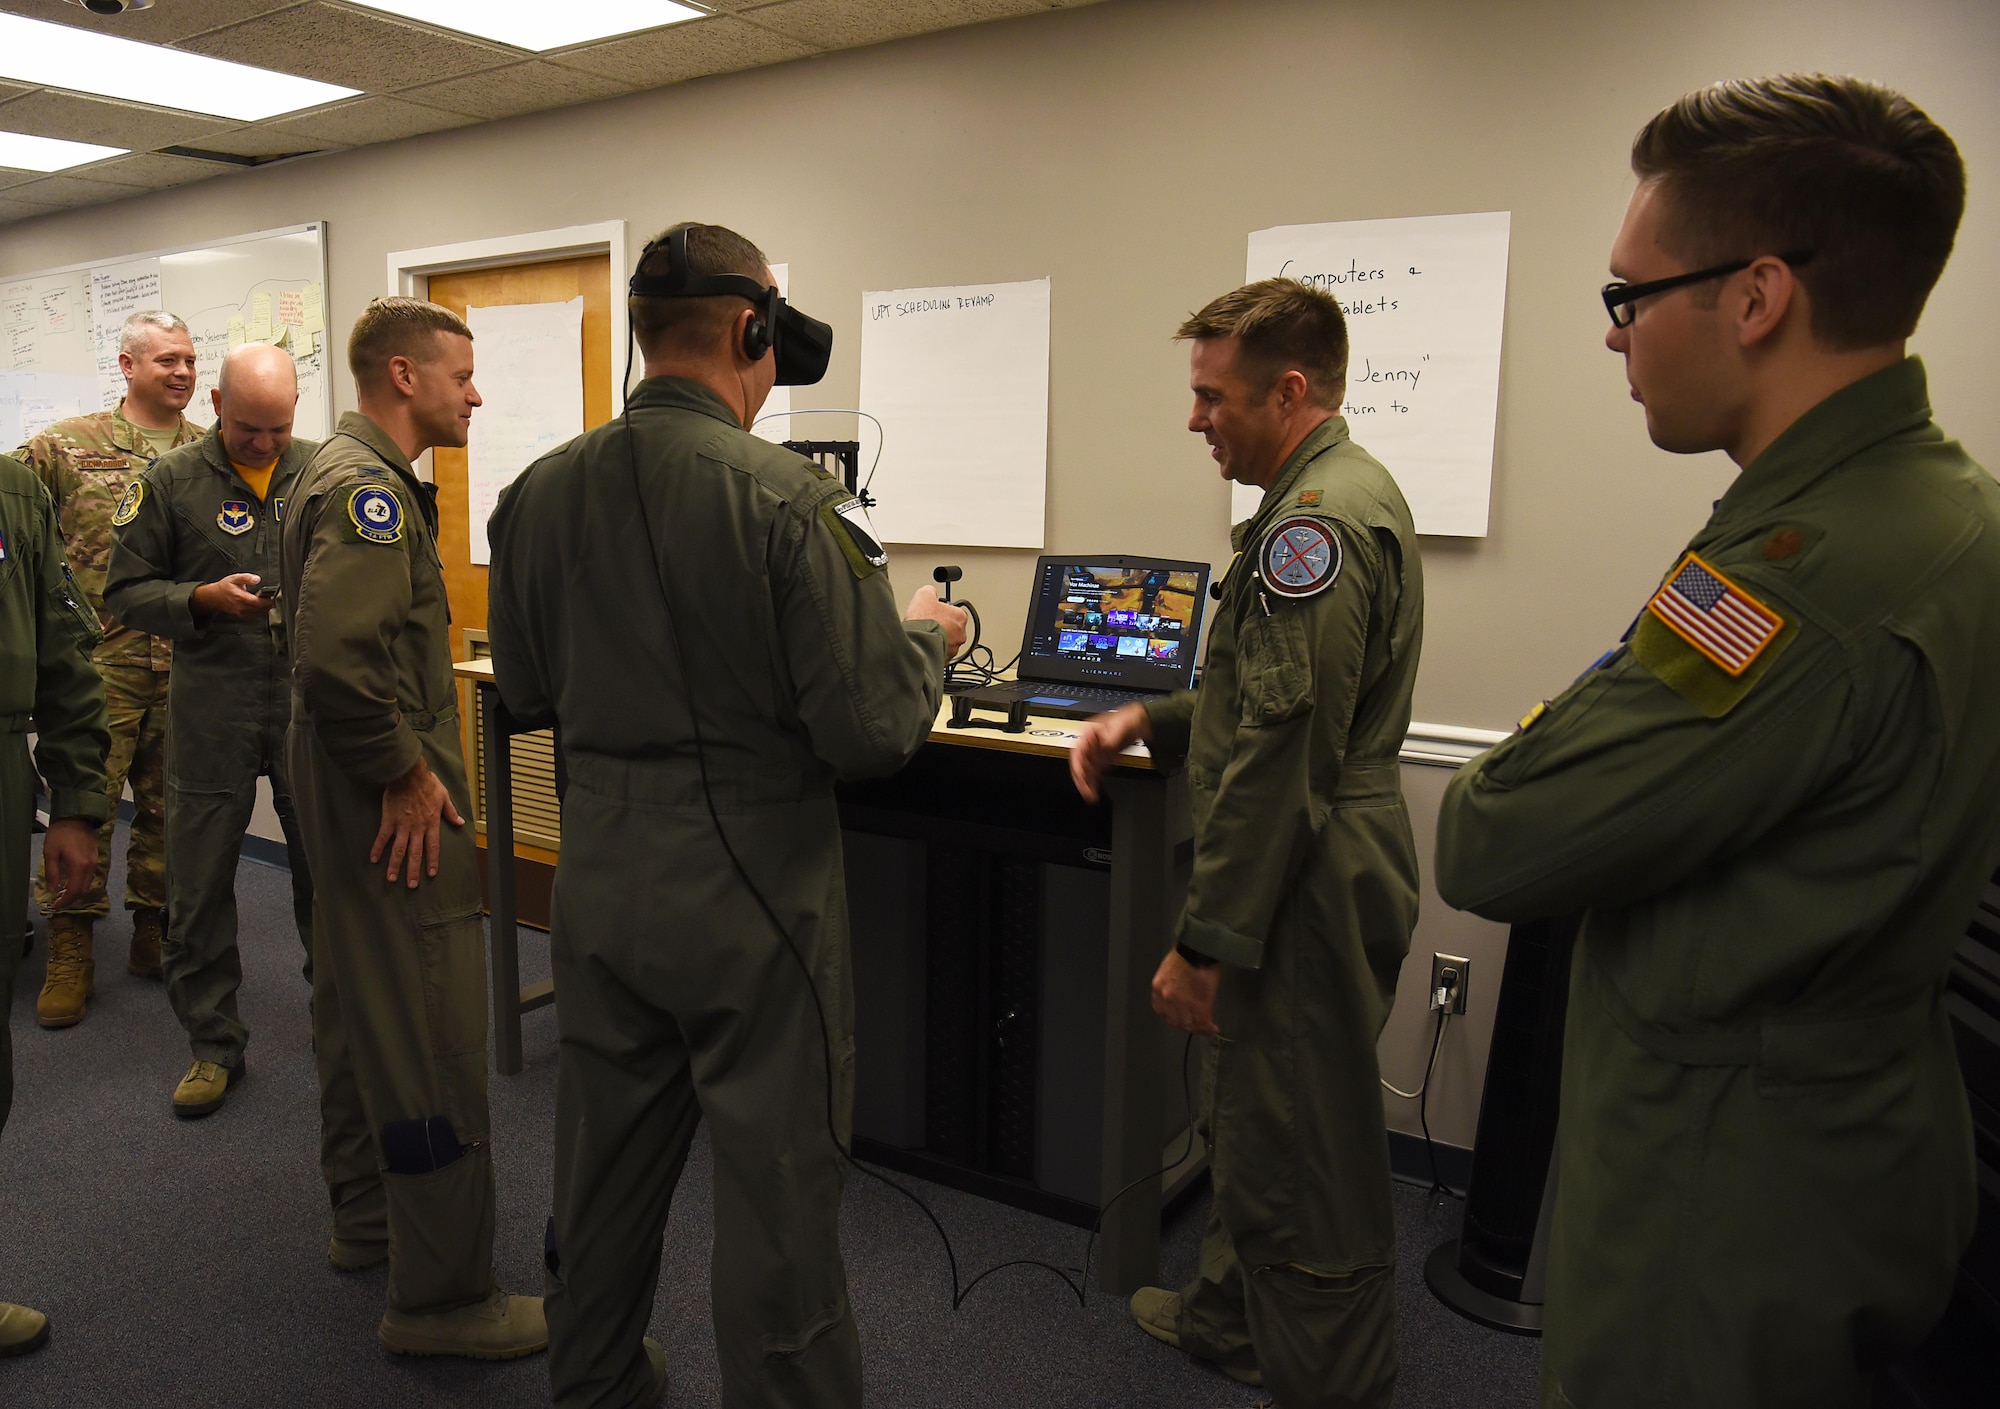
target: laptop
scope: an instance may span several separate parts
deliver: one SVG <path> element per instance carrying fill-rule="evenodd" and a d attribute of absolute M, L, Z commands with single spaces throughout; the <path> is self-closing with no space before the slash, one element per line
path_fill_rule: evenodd
<path fill-rule="evenodd" d="M 1084 719 L 1123 705 L 1191 687 L 1208 595 L 1209 564 L 1123 555 L 1040 556 L 1015 682 L 981 687 L 957 696 L 992 709 L 1024 701 L 1029 714 Z"/>

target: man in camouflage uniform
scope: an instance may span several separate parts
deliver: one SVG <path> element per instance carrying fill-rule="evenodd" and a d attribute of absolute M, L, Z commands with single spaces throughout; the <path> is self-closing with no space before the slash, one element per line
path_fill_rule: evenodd
<path fill-rule="evenodd" d="M 293 359 L 281 348 L 252 343 L 229 351 L 213 393 L 216 426 L 203 440 L 170 452 L 144 473 L 135 490 L 132 514 L 118 527 L 104 596 L 121 621 L 179 643 L 169 706 L 167 824 L 171 920 L 162 965 L 169 998 L 192 1043 L 192 1064 L 174 1092 L 172 1108 L 182 1118 L 215 1112 L 247 1070 L 243 1059 L 248 1036 L 236 1003 L 243 970 L 237 942 L 236 872 L 241 843 L 252 818 L 259 775 L 270 778 L 274 807 L 287 839 L 295 917 L 311 982 L 311 883 L 283 760 L 292 693 L 277 608 L 282 514 L 318 442 L 291 437 L 299 386 Z"/>
<path fill-rule="evenodd" d="M 140 474 L 168 449 L 197 440 L 203 432 L 182 414 L 196 386 L 195 353 L 187 326 L 170 312 L 133 313 L 122 329 L 119 362 L 128 390 L 116 408 L 59 421 L 32 439 L 17 453 L 42 480 L 56 506 L 69 565 L 89 604 L 99 615 L 103 636 L 92 657 L 103 682 L 112 741 L 106 768 L 106 786 L 114 813 L 129 777 L 135 808 L 128 847 L 125 900 L 134 922 L 127 970 L 142 977 L 159 978 L 165 925 L 164 775 L 169 643 L 121 624 L 104 609 L 103 594 L 116 520 L 135 511 L 142 491 L 133 491 Z M 110 912 L 106 887 L 114 824 L 108 817 L 100 827 L 98 867 L 83 900 L 51 920 L 45 984 L 36 1004 L 42 1027 L 68 1027 L 81 1021 L 94 988 L 93 923 Z M 47 876 L 37 890 L 41 905 L 50 906 Z"/>
<path fill-rule="evenodd" d="M 1117 750 L 1140 738 L 1162 759 L 1186 759 L 1195 831 L 1193 874 L 1183 915 L 1153 982 L 1153 1007 L 1170 1025 L 1208 1038 L 1206 1122 L 1215 1197 L 1196 1275 L 1181 1291 L 1143 1287 L 1131 1300 L 1140 1328 L 1248 1383 L 1268 1385 L 1278 1409 L 1385 1409 L 1396 1373 L 1391 1179 L 1376 1050 L 1417 915 L 1418 871 L 1397 760 L 1410 720 L 1423 623 L 1423 576 L 1411 513 L 1389 472 L 1352 441 L 1340 414 L 1349 347 L 1341 308 L 1329 295 L 1280 278 L 1221 296 L 1185 323 L 1195 400 L 1188 428 L 1206 437 L 1223 476 L 1265 491 L 1256 515 L 1236 528 L 1199 688 L 1097 717 L 1080 730 L 1071 773 L 1090 800 Z"/>
<path fill-rule="evenodd" d="M 5 1125 L 14 1089 L 9 1028 L 13 981 L 22 956 L 17 933 L 10 928 L 24 914 L 37 768 L 49 786 L 51 821 L 43 849 L 56 907 L 82 901 L 94 862 L 96 827 L 111 813 L 102 770 L 108 740 L 100 683 L 89 662 L 98 629 L 69 575 L 48 496 L 29 471 L 12 458 L 0 457 L 0 917 L 8 917 L 8 931 L 0 937 L 0 1128 Z M 47 1343 L 48 1318 L 31 1308 L 0 1301 L 0 1359 L 23 1354 Z M 32 761 L 26 738 L 32 728 L 37 738 Z"/>

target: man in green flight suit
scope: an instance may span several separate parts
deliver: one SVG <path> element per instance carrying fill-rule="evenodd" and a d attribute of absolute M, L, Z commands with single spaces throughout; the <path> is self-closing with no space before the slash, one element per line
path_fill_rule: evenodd
<path fill-rule="evenodd" d="M 22 957 L 18 924 L 26 906 L 37 768 L 50 787 L 50 822 L 42 851 L 50 901 L 57 911 L 86 901 L 97 856 L 96 830 L 111 812 L 103 774 L 109 739 L 101 682 L 90 660 L 99 629 L 68 569 L 53 504 L 35 474 L 13 458 L 0 456 L 0 916 L 6 919 L 0 942 L 0 1130 L 5 1127 L 14 1089 L 9 1025 L 14 980 Z M 0 1301 L 0 1358 L 24 1354 L 47 1342 L 49 1324 L 42 1312 Z M 26 736 L 37 735 L 32 762 Z"/>
<path fill-rule="evenodd" d="M 649 245 L 631 282 L 630 313 L 647 373 L 620 418 L 545 456 L 505 490 L 488 528 L 493 547 L 489 623 L 497 681 L 509 710 L 526 725 L 560 724 L 569 779 L 551 932 L 560 1036 L 555 1207 L 547 1258 L 552 1381 L 558 1409 L 622 1409 L 657 1400 L 666 1380 L 660 1347 L 646 1338 L 669 1206 L 699 1120 L 709 1120 L 715 1163 L 714 1317 L 724 1404 L 859 1409 L 862 1387 L 858 1332 L 847 1298 L 837 1226 L 851 1104 L 853 1007 L 835 779 L 888 774 L 915 754 L 936 718 L 945 659 L 962 643 L 967 617 L 922 587 L 899 622 L 881 550 L 860 501 L 811 463 L 748 432 L 773 385 L 817 382 L 831 347 L 831 330 L 785 305 L 758 248 L 722 226 L 681 225 Z"/>
<path fill-rule="evenodd" d="M 185 322 L 169 312 L 135 312 L 122 324 L 118 362 L 127 390 L 116 408 L 61 420 L 30 439 L 18 454 L 41 478 L 56 506 L 70 567 L 90 606 L 99 612 L 102 637 L 93 656 L 103 682 L 112 742 L 107 764 L 107 787 L 114 811 L 129 779 L 135 810 L 126 853 L 125 904 L 134 919 L 127 971 L 142 977 L 159 978 L 165 925 L 164 760 L 171 645 L 116 619 L 102 601 L 114 530 L 112 516 L 139 475 L 164 452 L 199 439 L 203 431 L 183 414 L 196 385 L 196 354 Z M 114 827 L 108 818 L 99 830 L 99 865 L 88 891 L 71 908 L 51 918 L 45 983 L 36 1003 L 39 1024 L 53 1029 L 81 1022 L 95 985 L 94 925 L 110 911 L 106 889 Z M 37 899 L 49 907 L 51 890 L 45 880 Z"/>
<path fill-rule="evenodd" d="M 1932 422 L 1923 368 L 1904 348 L 1949 254 L 1964 203 L 1964 167 L 1949 137 L 1899 94 L 1855 79 L 1809 76 L 1722 83 L 1686 96 L 1647 122 L 1631 149 L 1638 186 L 1611 252 L 1610 334 L 1655 444 L 1674 453 L 1724 450 L 1741 471 L 1615 649 L 1450 784 L 1439 820 L 1436 879 L 1445 900 L 1499 920 L 1583 913 L 1568 1006 L 1544 1347 L 1543 1404 L 1568 1409 L 1862 1409 L 1875 1369 L 1915 1348 L 1945 1309 L 1976 1208 L 1969 1112 L 1942 998 L 1947 967 L 2000 852 L 2000 488 Z"/>
<path fill-rule="evenodd" d="M 236 868 L 240 847 L 253 815 L 258 776 L 271 779 L 274 807 L 287 840 L 295 917 L 311 977 L 311 882 L 283 759 L 292 687 L 276 614 L 283 510 L 318 443 L 291 436 L 298 392 L 295 363 L 281 348 L 251 342 L 224 357 L 212 396 L 216 420 L 207 438 L 162 455 L 129 490 L 112 520 L 117 527 L 105 592 L 106 605 L 123 623 L 176 643 L 177 658 L 169 694 L 166 827 L 170 923 L 163 964 L 168 997 L 190 1038 L 193 1062 L 172 1093 L 172 1111 L 186 1119 L 213 1113 L 244 1075 L 247 1034 L 236 1004 L 243 971 L 237 945 Z"/>
<path fill-rule="evenodd" d="M 495 1194 L 486 1084 L 486 991 L 481 898 L 449 648 L 449 613 L 432 504 L 410 463 L 431 446 L 465 446 L 476 406 L 471 331 L 449 310 L 411 297 L 373 300 L 356 322 L 346 349 L 360 410 L 345 414 L 305 470 L 284 514 L 281 581 L 293 690 L 287 757 L 301 832 L 314 880 L 313 1033 L 321 1086 L 322 1170 L 334 1210 L 329 1260 L 342 1271 L 390 1262 L 381 1344 L 394 1353 L 500 1359 L 535 1353 L 548 1344 L 541 1300 L 500 1292 L 492 1270 Z"/>
<path fill-rule="evenodd" d="M 1177 934 L 1153 981 L 1154 1007 L 1168 1023 L 1211 1040 L 1205 1117 L 1215 1196 L 1197 1277 L 1179 1293 L 1145 1287 L 1132 1297 L 1133 1316 L 1148 1333 L 1269 1390 L 1280 1409 L 1388 1405 L 1396 1372 L 1390 1170 L 1376 1052 L 1417 915 L 1418 871 L 1397 760 L 1409 723 L 1422 634 L 1423 579 L 1413 519 L 1390 473 L 1351 440 L 1341 415 L 1349 341 L 1338 301 L 1290 280 L 1270 279 L 1220 297 L 1184 323 L 1177 336 L 1191 341 L 1192 430 L 1205 436 L 1224 477 L 1265 490 L 1257 514 L 1236 528 L 1199 688 L 1088 720 L 1071 754 L 1072 776 L 1091 800 L 1116 750 L 1143 738 L 1159 758 L 1186 759 L 1195 827 L 1194 874 Z"/>

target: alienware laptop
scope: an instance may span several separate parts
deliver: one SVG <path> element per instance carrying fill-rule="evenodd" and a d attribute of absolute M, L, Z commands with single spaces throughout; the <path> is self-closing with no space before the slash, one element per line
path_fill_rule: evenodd
<path fill-rule="evenodd" d="M 1209 564 L 1120 555 L 1040 557 L 1015 682 L 968 691 L 975 704 L 1000 708 L 1024 699 L 1031 714 L 1080 719 L 1191 686 L 1208 594 Z"/>

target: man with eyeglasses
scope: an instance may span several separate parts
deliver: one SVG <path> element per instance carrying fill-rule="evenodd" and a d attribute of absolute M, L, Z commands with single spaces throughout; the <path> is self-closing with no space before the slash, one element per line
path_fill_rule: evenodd
<path fill-rule="evenodd" d="M 1947 966 L 2000 851 L 2000 485 L 1932 422 L 1923 367 L 1904 346 L 1949 255 L 1964 203 L 1964 168 L 1951 139 L 1900 94 L 1854 79 L 1797 76 L 1719 84 L 1684 97 L 1646 124 L 1632 147 L 1638 186 L 1611 255 L 1610 335 L 1657 446 L 1681 454 L 1723 449 L 1741 471 L 1612 652 L 1451 783 L 1439 819 L 1436 883 L 1447 901 L 1502 921 L 1583 912 L 1564 1039 L 1558 1181 L 1547 1290 L 1543 1404 L 1557 1406 L 1862 1409 L 1876 1369 L 1915 1349 L 1944 1311 L 1976 1211 L 1968 1106 L 1941 1000 Z"/>

